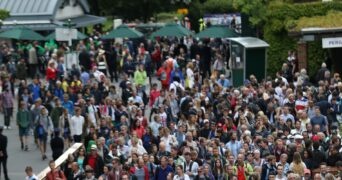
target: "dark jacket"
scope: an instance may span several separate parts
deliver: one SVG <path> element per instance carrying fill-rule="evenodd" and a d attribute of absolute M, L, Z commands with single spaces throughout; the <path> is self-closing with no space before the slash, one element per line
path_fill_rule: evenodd
<path fill-rule="evenodd" d="M 56 137 L 55 135 L 55 137 L 51 139 L 50 144 L 51 147 L 53 160 L 59 159 L 57 158 L 62 155 L 64 150 L 64 142 L 62 138 L 60 137 Z"/>
<path fill-rule="evenodd" d="M 8 157 L 7 150 L 7 145 L 8 141 L 6 136 L 2 134 L 0 134 L 0 160 L 2 159 L 6 159 Z M 2 157 L 1 155 L 2 153 Z"/>
<path fill-rule="evenodd" d="M 262 167 L 261 180 L 265 180 L 268 179 L 268 175 L 272 172 L 276 172 L 276 166 L 272 165 L 268 164 L 270 163 L 266 163 L 262 165 Z"/>
<path fill-rule="evenodd" d="M 83 51 L 79 54 L 79 62 L 82 67 L 86 70 L 89 71 L 91 66 L 91 62 L 89 53 L 85 50 Z"/>

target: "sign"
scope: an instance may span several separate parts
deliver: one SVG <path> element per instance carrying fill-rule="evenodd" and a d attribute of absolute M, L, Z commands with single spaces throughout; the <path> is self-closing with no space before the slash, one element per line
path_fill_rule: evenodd
<path fill-rule="evenodd" d="M 233 29 L 238 33 L 241 33 L 241 14 L 239 13 L 231 13 L 229 14 L 205 14 L 203 18 L 204 22 L 210 22 L 211 25 L 224 25 L 229 27 Z"/>
<path fill-rule="evenodd" d="M 325 48 L 337 48 L 342 47 L 342 37 L 337 37 L 335 38 L 322 38 L 322 47 Z"/>
<path fill-rule="evenodd" d="M 59 41 L 69 41 L 73 39 L 77 39 L 77 29 L 63 28 L 56 28 L 56 40 Z"/>

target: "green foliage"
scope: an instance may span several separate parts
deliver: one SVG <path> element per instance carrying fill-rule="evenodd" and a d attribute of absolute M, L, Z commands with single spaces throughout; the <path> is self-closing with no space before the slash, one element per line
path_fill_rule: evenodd
<path fill-rule="evenodd" d="M 323 16 L 305 17 L 303 17 L 296 21 L 293 21 L 293 25 L 292 23 L 291 26 L 287 26 L 287 30 L 288 29 L 292 31 L 299 31 L 303 28 L 308 27 L 320 27 L 324 28 L 326 27 L 328 28 L 341 27 L 342 23 L 342 12 L 334 11 L 329 11 L 327 15 Z"/>
<path fill-rule="evenodd" d="M 172 7 L 169 0 L 165 1 L 157 0 L 114 0 L 116 1 L 110 0 L 100 0 L 102 1 L 98 1 L 99 5 L 99 9 L 101 9 L 101 14 L 108 16 L 116 16 L 124 19 L 131 20 L 140 19 L 145 21 L 156 13 L 162 12 L 165 11 L 171 11 L 170 7 Z"/>
<path fill-rule="evenodd" d="M 283 63 L 286 62 L 287 54 L 288 50 L 292 50 L 295 49 L 296 45 L 296 40 L 293 38 L 289 38 L 286 31 L 282 31 L 284 32 L 273 34 L 269 32 L 265 32 L 264 37 L 266 40 L 270 45 L 267 52 L 268 52 L 267 67 L 267 74 L 272 76 L 273 74 L 274 76 L 277 71 L 279 71 Z"/>
<path fill-rule="evenodd" d="M 267 10 L 268 1 L 262 0 L 233 0 L 233 4 L 235 8 L 239 10 L 240 12 L 248 15 L 249 16 L 249 20 L 251 24 L 257 27 L 261 25 L 265 22 L 266 18 L 266 14 Z"/>
<path fill-rule="evenodd" d="M 181 19 L 183 18 L 183 16 L 176 13 L 177 12 L 171 13 L 163 12 L 161 13 L 157 13 L 159 14 L 155 15 L 156 20 L 159 22 L 170 22 L 174 21 L 174 17 L 178 17 L 176 18 Z"/>
<path fill-rule="evenodd" d="M 280 69 L 282 61 L 283 63 L 287 55 L 287 50 L 295 50 L 296 46 L 297 46 L 295 37 L 289 37 L 288 32 L 296 26 L 297 20 L 303 17 L 325 16 L 330 10 L 342 11 L 342 2 L 328 2 L 324 3 L 320 2 L 311 3 L 291 4 L 278 1 L 272 1 L 267 8 L 266 19 L 264 26 L 264 40 L 270 44 L 268 51 L 268 74 L 273 75 L 276 71 Z M 322 50 L 320 42 L 310 42 L 308 49 L 309 50 L 308 57 L 308 71 L 309 75 L 313 75 L 316 71 L 318 66 L 323 60 L 324 55 L 324 51 Z"/>
<path fill-rule="evenodd" d="M 9 13 L 7 10 L 0 9 L 0 19 L 3 20 L 9 17 L 10 14 Z"/>
<path fill-rule="evenodd" d="M 233 1 L 234 0 L 207 0 L 203 5 L 203 11 L 206 13 L 225 13 L 234 12 Z"/>
<path fill-rule="evenodd" d="M 325 51 L 327 50 L 322 49 L 322 41 L 314 41 L 312 42 L 308 42 L 307 63 L 308 61 L 308 75 L 312 77 L 316 74 L 322 63 L 325 59 Z"/>

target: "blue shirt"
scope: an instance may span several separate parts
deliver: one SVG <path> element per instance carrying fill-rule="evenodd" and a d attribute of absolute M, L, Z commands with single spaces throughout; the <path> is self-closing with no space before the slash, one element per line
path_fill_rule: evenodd
<path fill-rule="evenodd" d="M 229 141 L 226 145 L 226 148 L 230 150 L 235 158 L 237 158 L 238 153 L 241 147 L 241 145 L 240 141 L 235 140 L 233 143 L 233 141 Z"/>
<path fill-rule="evenodd" d="M 310 121 L 313 127 L 316 125 L 319 125 L 320 126 L 320 130 L 323 132 L 326 130 L 325 127 L 327 124 L 326 117 L 322 115 L 320 115 L 316 116 L 318 115 L 315 116 L 310 119 Z"/>
<path fill-rule="evenodd" d="M 168 166 L 164 169 L 159 166 L 158 168 L 157 166 L 156 173 L 156 174 L 154 178 L 156 180 L 167 180 L 167 175 L 171 172 L 173 172 L 173 170 L 171 166 L 167 165 Z"/>
<path fill-rule="evenodd" d="M 89 73 L 85 72 L 82 72 L 80 79 L 83 85 L 87 85 L 89 81 L 90 77 Z"/>
<path fill-rule="evenodd" d="M 30 88 L 30 90 L 32 94 L 32 98 L 34 103 L 36 100 L 36 99 L 40 98 L 40 86 L 35 84 L 31 84 L 29 90 Z"/>
<path fill-rule="evenodd" d="M 67 109 L 69 114 L 72 115 L 74 115 L 74 106 L 72 101 L 67 101 L 66 103 L 64 100 L 62 106 L 66 109 Z"/>
<path fill-rule="evenodd" d="M 62 102 L 63 100 L 63 96 L 64 92 L 62 88 L 56 88 L 54 92 L 54 95 L 60 99 Z"/>
<path fill-rule="evenodd" d="M 219 83 L 222 87 L 226 88 L 230 87 L 230 81 L 227 79 L 220 79 L 216 82 Z"/>

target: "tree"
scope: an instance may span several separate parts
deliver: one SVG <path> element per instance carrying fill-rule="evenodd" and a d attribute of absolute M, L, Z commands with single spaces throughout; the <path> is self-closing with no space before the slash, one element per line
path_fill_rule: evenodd
<path fill-rule="evenodd" d="M 155 14 L 159 12 L 166 12 L 171 10 L 173 6 L 171 5 L 171 1 L 155 0 L 114 0 L 116 1 L 110 0 L 103 0 L 99 1 L 95 0 L 89 0 L 90 6 L 93 12 L 96 14 L 107 16 L 116 17 L 122 18 L 126 20 L 133 20 L 137 19 L 146 21 Z"/>
<path fill-rule="evenodd" d="M 0 9 L 0 19 L 3 20 L 9 17 L 10 14 L 9 13 L 7 10 Z"/>
<path fill-rule="evenodd" d="M 235 11 L 233 5 L 233 0 L 209 0 L 203 3 L 203 11 L 206 13 L 226 13 L 233 12 Z"/>
<path fill-rule="evenodd" d="M 242 13 L 245 14 L 249 17 L 249 22 L 256 28 L 257 32 L 257 36 L 260 36 L 262 33 L 262 28 L 265 23 L 265 22 L 267 19 L 266 14 L 268 7 L 268 1 L 266 0 L 233 0 L 233 6 L 237 9 Z"/>

